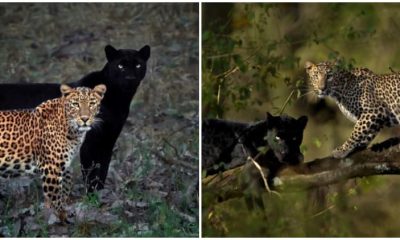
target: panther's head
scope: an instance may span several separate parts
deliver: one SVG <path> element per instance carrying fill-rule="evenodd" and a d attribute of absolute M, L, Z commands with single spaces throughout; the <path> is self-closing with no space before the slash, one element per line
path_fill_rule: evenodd
<path fill-rule="evenodd" d="M 101 101 L 106 91 L 106 86 L 102 84 L 96 86 L 92 89 L 85 87 L 72 88 L 68 86 L 63 84 L 60 88 L 64 100 L 66 115 L 69 120 L 70 124 L 74 126 L 80 131 L 89 131 L 96 118 L 95 117 L 99 111 Z"/>
<path fill-rule="evenodd" d="M 268 121 L 269 129 L 265 138 L 270 148 L 279 161 L 291 165 L 296 165 L 302 162 L 304 157 L 300 150 L 300 146 L 302 142 L 303 136 L 303 132 L 307 123 L 308 119 L 305 115 L 297 119 L 287 116 L 272 116 L 271 114 L 267 113 L 266 121 Z"/>
<path fill-rule="evenodd" d="M 274 154 L 277 160 L 281 163 L 292 165 L 300 164 L 303 160 L 303 155 L 300 150 L 300 146 L 303 138 L 303 132 L 308 120 L 306 116 L 303 116 L 297 119 L 286 116 L 273 116 L 268 112 L 265 119 L 249 126 L 247 130 L 247 134 L 241 140 L 253 156 L 257 156 L 260 147 L 265 147 Z M 270 161 L 270 159 L 265 159 L 266 161 Z"/>
<path fill-rule="evenodd" d="M 311 86 L 313 90 L 317 95 L 318 97 L 322 98 L 326 96 L 331 96 L 334 92 L 340 86 L 336 86 L 340 79 L 338 79 L 334 76 L 338 73 L 338 67 L 335 63 L 327 62 L 322 62 L 317 64 L 307 61 L 305 65 L 305 68 L 310 81 Z"/>
<path fill-rule="evenodd" d="M 125 92 L 134 93 L 142 80 L 146 74 L 147 62 L 150 56 L 150 47 L 147 45 L 143 46 L 140 50 L 126 49 L 116 49 L 110 45 L 105 46 L 106 59 L 107 57 L 106 74 L 108 75 L 108 79 L 112 79 L 113 80 L 107 83 L 108 86 L 115 86 Z"/>

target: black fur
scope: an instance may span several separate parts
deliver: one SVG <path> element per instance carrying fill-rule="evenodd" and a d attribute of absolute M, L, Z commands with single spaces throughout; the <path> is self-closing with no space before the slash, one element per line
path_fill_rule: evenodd
<path fill-rule="evenodd" d="M 254 123 L 243 123 L 212 119 L 204 120 L 202 128 L 203 137 L 202 142 L 202 148 L 203 170 L 205 170 L 207 175 L 214 174 L 220 171 L 242 164 L 246 164 L 241 179 L 247 191 L 254 193 L 261 192 L 265 187 L 259 172 L 251 163 L 246 161 L 247 155 L 256 158 L 257 163 L 265 170 L 268 182 L 270 187 L 273 179 L 282 168 L 289 165 L 297 165 L 303 161 L 303 156 L 299 149 L 303 136 L 303 131 L 307 122 L 307 117 L 303 116 L 298 119 L 286 116 L 273 116 L 268 113 L 266 119 L 262 121 Z M 242 144 L 245 151 L 240 157 L 241 160 L 239 164 L 231 164 L 233 160 L 232 155 L 238 144 Z M 256 204 L 261 206 L 262 200 L 256 196 Z M 267 150 L 263 155 L 259 151 L 263 147 Z"/>
<path fill-rule="evenodd" d="M 389 148 L 397 145 L 400 144 L 400 138 L 398 137 L 392 137 L 394 138 L 390 138 L 382 142 L 374 144 L 371 148 L 372 151 L 377 152 L 382 152 L 384 150 L 389 149 Z"/>
<path fill-rule="evenodd" d="M 83 177 L 87 184 L 89 192 L 103 188 L 106 178 L 113 148 L 116 141 L 128 116 L 131 102 L 141 81 L 144 77 L 146 73 L 146 63 L 150 56 L 150 47 L 146 45 L 138 51 L 129 49 L 120 49 L 118 50 L 108 44 L 105 48 L 107 63 L 101 71 L 96 71 L 87 75 L 80 80 L 68 84 L 73 87 L 84 86 L 92 88 L 96 85 L 102 83 L 107 86 L 107 91 L 102 102 L 99 117 L 101 121 L 98 125 L 94 127 L 88 132 L 85 140 L 80 150 L 80 155 Z M 59 84 L 0 84 L 0 110 L 27 108 L 31 108 L 35 107 L 42 102 L 49 99 L 60 97 Z"/>
<path fill-rule="evenodd" d="M 207 176 L 230 167 L 222 167 L 232 162 L 232 153 L 237 144 L 241 143 L 246 151 L 251 157 L 255 158 L 259 152 L 259 147 L 265 147 L 269 150 L 264 154 L 258 157 L 257 161 L 263 166 L 273 169 L 279 168 L 280 165 L 295 165 L 303 161 L 303 156 L 300 151 L 299 147 L 301 143 L 303 131 L 307 122 L 307 117 L 303 116 L 296 120 L 296 119 L 286 116 L 279 116 L 275 117 L 267 113 L 266 119 L 255 123 L 244 123 L 213 119 L 207 119 L 203 121 L 202 132 L 202 149 L 203 169 L 207 171 Z M 274 137 L 278 136 L 280 140 Z"/>

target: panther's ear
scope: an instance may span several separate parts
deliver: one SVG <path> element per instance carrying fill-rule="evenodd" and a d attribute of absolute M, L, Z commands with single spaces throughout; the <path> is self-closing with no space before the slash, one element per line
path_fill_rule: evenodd
<path fill-rule="evenodd" d="M 63 84 L 60 86 L 60 90 L 63 97 L 65 97 L 69 95 L 72 91 L 72 88 L 67 85 Z"/>
<path fill-rule="evenodd" d="M 146 45 L 140 49 L 139 52 L 140 55 L 143 60 L 146 61 L 149 59 L 150 55 L 150 46 Z"/>
<path fill-rule="evenodd" d="M 266 122 L 268 126 L 273 126 L 274 124 L 275 117 L 268 112 L 266 112 L 265 118 L 264 122 Z"/>
<path fill-rule="evenodd" d="M 316 65 L 310 61 L 306 61 L 304 68 L 308 71 L 309 70 L 314 66 Z"/>
<path fill-rule="evenodd" d="M 301 116 L 301 117 L 297 119 L 297 120 L 299 127 L 299 128 L 304 129 L 306 125 L 308 120 L 307 116 Z"/>
<path fill-rule="evenodd" d="M 103 84 L 98 84 L 100 85 L 96 85 L 93 90 L 94 90 L 94 93 L 95 91 L 97 97 L 100 99 L 102 99 L 103 98 L 105 93 L 107 89 L 105 85 Z"/>
<path fill-rule="evenodd" d="M 109 45 L 108 44 L 105 48 L 106 57 L 108 62 L 110 62 L 116 58 L 118 57 L 118 50 L 113 47 L 114 46 Z"/>
<path fill-rule="evenodd" d="M 265 119 L 267 120 L 271 120 L 275 117 L 273 116 L 268 112 L 266 112 L 266 116 Z"/>

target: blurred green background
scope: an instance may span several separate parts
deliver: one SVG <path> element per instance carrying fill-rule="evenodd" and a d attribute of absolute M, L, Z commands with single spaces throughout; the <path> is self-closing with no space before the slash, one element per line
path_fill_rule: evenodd
<path fill-rule="evenodd" d="M 202 110 L 203 118 L 210 117 L 242 121 L 254 121 L 264 118 L 266 111 L 276 114 L 283 113 L 296 117 L 306 115 L 309 119 L 301 148 L 307 161 L 329 155 L 334 148 L 340 145 L 349 137 L 353 127 L 352 123 L 344 117 L 331 99 L 317 99 L 308 89 L 306 74 L 303 65 L 308 60 L 315 62 L 341 60 L 346 64 L 356 67 L 366 67 L 377 73 L 389 73 L 391 68 L 395 71 L 400 71 L 399 45 L 400 33 L 400 4 L 388 3 L 287 3 L 283 4 L 257 3 L 250 4 L 214 3 L 204 3 L 202 13 Z M 379 176 L 359 180 L 354 184 L 346 184 L 340 188 L 332 186 L 328 197 L 330 206 L 315 217 L 304 212 L 309 200 L 305 194 L 288 194 L 282 202 L 269 199 L 271 205 L 263 212 L 251 213 L 245 210 L 244 200 L 236 199 L 220 204 L 214 204 L 207 191 L 203 196 L 203 236 L 400 236 L 400 222 L 397 217 L 399 211 L 396 203 L 400 199 L 399 180 L 397 176 Z M 400 133 L 397 128 L 384 129 L 373 142 L 377 142 Z M 239 222 L 245 227 L 238 227 Z"/>

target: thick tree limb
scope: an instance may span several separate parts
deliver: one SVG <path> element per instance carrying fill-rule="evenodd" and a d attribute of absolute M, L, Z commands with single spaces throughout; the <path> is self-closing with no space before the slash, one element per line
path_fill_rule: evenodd
<path fill-rule="evenodd" d="M 364 150 L 344 159 L 335 159 L 331 157 L 327 157 L 322 159 L 318 159 L 304 163 L 293 169 L 295 173 L 290 175 L 282 174 L 279 176 L 280 184 L 275 186 L 277 191 L 294 191 L 311 189 L 344 181 L 349 179 L 374 175 L 400 174 L 400 152 L 397 147 L 379 153 L 368 150 Z M 243 189 L 239 183 L 239 176 L 244 166 L 242 166 L 226 171 L 217 175 L 209 176 L 202 180 L 204 190 L 209 190 L 218 193 L 220 200 L 225 200 L 234 197 L 239 197 L 243 195 Z"/>

